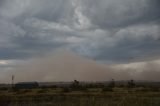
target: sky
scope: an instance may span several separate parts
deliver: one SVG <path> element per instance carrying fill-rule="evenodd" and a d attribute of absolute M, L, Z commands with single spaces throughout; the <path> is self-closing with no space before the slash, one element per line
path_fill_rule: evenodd
<path fill-rule="evenodd" d="M 29 79 L 46 81 L 57 80 L 71 80 L 75 78 L 64 78 L 64 76 L 59 78 L 54 77 L 54 78 L 47 79 L 50 73 L 51 69 L 55 67 L 54 65 L 48 66 L 49 62 L 60 64 L 64 67 L 64 69 L 58 69 L 58 71 L 52 71 L 52 74 L 59 73 L 59 74 L 64 72 L 66 67 L 73 66 L 72 64 L 64 65 L 63 61 L 67 59 L 73 61 L 70 63 L 77 63 L 74 61 L 81 61 L 80 57 L 83 58 L 81 62 L 76 64 L 82 64 L 85 60 L 89 64 L 95 61 L 94 66 L 101 65 L 97 67 L 106 67 L 105 72 L 109 70 L 112 70 L 125 73 L 131 72 L 132 74 L 127 74 L 128 77 L 134 73 L 136 72 L 144 74 L 136 74 L 133 78 L 138 75 L 142 75 L 137 79 L 143 79 L 156 80 L 160 76 L 159 72 L 160 58 L 160 1 L 158 0 L 0 0 L 0 80 L 6 82 L 7 82 L 12 74 L 23 73 L 18 75 L 17 81 L 23 80 L 22 76 L 29 72 L 33 74 L 36 69 L 31 67 L 35 66 L 40 62 L 42 66 L 50 67 L 51 68 L 42 70 L 38 73 L 45 73 L 40 78 L 34 79 L 34 76 Z M 98 80 L 102 77 L 96 77 L 95 73 L 94 78 L 86 76 L 87 80 Z M 76 74 L 75 76 L 82 80 L 84 75 Z M 56 60 L 50 61 L 50 57 L 60 57 Z M 81 67 L 78 66 L 76 72 L 81 72 Z M 87 73 L 89 73 L 91 69 L 86 68 Z M 104 71 L 96 73 L 103 75 Z M 68 75 L 74 74 L 71 71 Z M 75 57 L 79 58 L 72 58 L 71 54 Z M 49 61 L 43 61 L 44 58 Z M 17 72 L 15 71 L 21 69 L 22 70 Z M 106 80 L 105 78 L 100 80 Z"/>

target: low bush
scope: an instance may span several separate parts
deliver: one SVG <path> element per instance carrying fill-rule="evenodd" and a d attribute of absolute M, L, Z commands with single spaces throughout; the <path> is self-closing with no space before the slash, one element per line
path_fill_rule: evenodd
<path fill-rule="evenodd" d="M 113 88 L 109 87 L 105 87 L 101 89 L 103 90 L 101 91 L 106 91 L 113 92 Z"/>
<path fill-rule="evenodd" d="M 66 88 L 62 88 L 62 92 L 67 93 L 72 91 L 68 88 L 66 87 L 65 87 Z"/>

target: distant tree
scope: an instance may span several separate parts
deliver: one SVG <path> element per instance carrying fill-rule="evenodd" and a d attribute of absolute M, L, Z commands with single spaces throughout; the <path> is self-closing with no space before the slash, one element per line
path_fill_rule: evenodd
<path fill-rule="evenodd" d="M 108 87 L 113 88 L 115 87 L 115 80 L 113 78 L 110 83 L 109 82 Z"/>
<path fill-rule="evenodd" d="M 74 80 L 71 86 L 71 88 L 77 89 L 81 87 L 80 86 L 79 81 L 75 80 Z"/>
<path fill-rule="evenodd" d="M 128 80 L 128 87 L 131 88 L 135 87 L 136 84 L 135 84 L 134 80 L 130 80 L 129 82 Z"/>
<path fill-rule="evenodd" d="M 75 80 L 74 80 L 73 84 L 76 86 L 79 86 L 79 81 Z"/>

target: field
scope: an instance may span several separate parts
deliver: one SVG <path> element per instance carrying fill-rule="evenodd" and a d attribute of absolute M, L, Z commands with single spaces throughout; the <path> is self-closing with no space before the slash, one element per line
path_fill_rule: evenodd
<path fill-rule="evenodd" d="M 4 89 L 0 90 L 0 106 L 160 106 L 160 93 L 158 88 L 158 90 L 138 87 L 134 88 L 124 88 L 116 87 L 114 88 L 109 89 L 97 88 L 77 89 L 76 90 L 65 88 L 46 88 L 26 89 L 18 89 L 14 90 L 8 89 Z"/>

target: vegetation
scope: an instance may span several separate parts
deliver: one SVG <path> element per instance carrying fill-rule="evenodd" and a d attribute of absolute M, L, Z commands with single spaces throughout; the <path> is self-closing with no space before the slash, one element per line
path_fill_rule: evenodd
<path fill-rule="evenodd" d="M 134 81 L 135 80 L 132 80 L 128 81 L 128 87 L 131 88 L 135 87 L 136 85 Z"/>
<path fill-rule="evenodd" d="M 0 89 L 0 106 L 160 106 L 160 91 L 159 86 L 136 86 L 135 82 L 130 80 L 126 85 L 121 86 L 117 86 L 115 81 L 113 80 L 108 83 L 108 85 L 103 85 L 99 83 L 93 84 L 95 83 L 91 84 L 81 85 L 80 82 L 75 80 L 69 87 L 42 87 L 31 89 L 11 89 L 13 90 L 6 88 Z"/>

